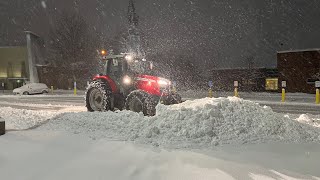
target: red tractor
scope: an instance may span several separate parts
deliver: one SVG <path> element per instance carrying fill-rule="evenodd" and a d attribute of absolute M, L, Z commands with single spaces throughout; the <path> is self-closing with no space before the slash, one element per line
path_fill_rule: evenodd
<path fill-rule="evenodd" d="M 129 54 L 123 54 L 119 55 L 110 55 L 103 57 L 106 61 L 105 66 L 105 74 L 100 74 L 94 77 L 92 82 L 88 86 L 86 94 L 86 106 L 89 112 L 98 111 L 112 111 L 116 108 L 120 110 L 126 109 L 136 112 L 143 112 L 144 115 L 149 116 L 155 115 L 156 111 L 155 107 L 160 102 L 166 105 L 181 103 L 181 97 L 172 90 L 172 85 L 169 80 L 153 75 L 153 63 L 145 60 L 146 59 L 139 59 Z"/>

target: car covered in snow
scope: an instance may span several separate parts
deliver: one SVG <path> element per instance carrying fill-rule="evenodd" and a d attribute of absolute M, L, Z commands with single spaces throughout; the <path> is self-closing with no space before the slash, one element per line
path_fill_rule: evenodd
<path fill-rule="evenodd" d="M 31 84 L 27 84 L 21 87 L 17 88 L 13 90 L 13 94 L 18 94 L 22 95 L 21 94 L 25 95 L 36 94 L 41 94 L 48 93 L 49 91 L 49 89 L 46 84 L 40 83 L 29 83 Z"/>

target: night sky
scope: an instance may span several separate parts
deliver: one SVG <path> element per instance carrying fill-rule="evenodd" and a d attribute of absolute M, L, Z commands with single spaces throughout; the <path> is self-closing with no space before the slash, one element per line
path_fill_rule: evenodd
<path fill-rule="evenodd" d="M 215 0 L 136 0 L 136 6 L 137 12 L 140 17 L 140 23 L 139 27 L 144 38 L 147 54 L 170 53 L 190 55 L 201 66 L 205 67 L 209 65 L 221 68 L 246 67 L 248 57 L 254 58 L 254 67 L 276 67 L 276 51 L 293 49 L 320 48 L 320 0 L 314 0 L 258 0 L 225 0 L 221 1 Z M 117 35 L 117 33 L 125 31 L 128 25 L 126 17 L 128 0 L 5 0 L 0 0 L 0 46 L 21 45 L 25 43 L 23 31 L 30 30 L 42 36 L 47 37 L 50 27 L 54 26 L 52 23 L 59 13 L 65 10 L 75 9 L 83 15 L 92 29 L 101 41 Z"/>

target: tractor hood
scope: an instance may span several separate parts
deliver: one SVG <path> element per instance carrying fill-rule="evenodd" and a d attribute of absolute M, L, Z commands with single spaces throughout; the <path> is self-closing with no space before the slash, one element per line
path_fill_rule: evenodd
<path fill-rule="evenodd" d="M 166 93 L 170 88 L 171 82 L 167 79 L 155 76 L 147 75 L 137 75 L 136 77 L 137 85 L 137 89 L 141 89 L 150 94 L 160 96 L 164 93 Z"/>
<path fill-rule="evenodd" d="M 156 83 L 160 86 L 167 86 L 171 85 L 171 81 L 167 79 L 161 77 L 148 75 L 140 75 L 136 76 L 137 80 L 140 81 L 147 81 L 152 83 Z"/>

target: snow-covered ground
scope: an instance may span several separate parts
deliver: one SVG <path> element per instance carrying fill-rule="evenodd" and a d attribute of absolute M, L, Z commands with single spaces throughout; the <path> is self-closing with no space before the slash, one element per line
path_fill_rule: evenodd
<path fill-rule="evenodd" d="M 157 115 L 153 117 L 145 117 L 141 114 L 126 111 L 95 113 L 84 112 L 83 106 L 72 106 L 46 105 L 61 108 L 54 110 L 29 110 L 6 107 L 0 107 L 0 117 L 6 120 L 6 124 L 11 130 L 4 136 L 0 136 L 0 179 L 168 179 L 320 179 L 319 165 L 320 159 L 320 115 L 304 115 L 280 114 L 273 112 L 271 108 L 246 100 L 233 97 L 227 98 L 207 98 L 187 101 L 181 104 L 169 106 L 158 105 L 157 110 Z M 13 130 L 30 129 L 22 131 Z"/>
<path fill-rule="evenodd" d="M 140 114 L 129 111 L 105 112 L 97 112 L 93 113 L 83 112 L 86 108 L 73 106 L 63 108 L 56 111 L 48 111 L 44 110 L 36 111 L 32 110 L 16 109 L 8 107 L 2 107 L 0 116 L 6 119 L 7 128 L 17 130 L 32 128 L 36 127 L 51 119 L 49 122 L 40 127 L 40 129 L 61 130 L 77 134 L 89 134 L 93 139 L 110 138 L 125 140 L 132 140 L 137 142 L 148 143 L 158 146 L 193 147 L 210 147 L 222 144 L 238 144 L 262 142 L 276 141 L 289 142 L 320 142 L 320 134 L 314 126 L 318 126 L 318 119 L 311 116 L 305 115 L 297 117 L 275 113 L 267 106 L 263 107 L 256 103 L 238 98 L 232 97 L 227 98 L 207 98 L 189 101 L 176 105 L 169 106 L 157 105 L 157 115 L 153 117 L 146 117 Z"/>
<path fill-rule="evenodd" d="M 319 144 L 267 144 L 232 146 L 224 146 L 209 150 L 169 149 L 157 148 L 135 144 L 128 142 L 112 141 L 104 139 L 98 140 L 93 140 L 81 135 L 75 135 L 54 131 L 46 131 L 32 130 L 34 131 L 8 133 L 6 136 L 0 138 L 0 179 L 21 180 L 49 180 L 64 179 L 85 180 L 90 179 L 145 180 L 174 180 L 178 179 L 187 180 L 213 180 L 211 179 L 232 180 L 236 179 L 245 180 L 249 179 L 258 180 L 273 180 L 320 179 L 319 165 L 320 157 Z"/>
<path fill-rule="evenodd" d="M 85 110 L 85 108 L 84 107 L 74 106 L 66 106 L 62 107 L 58 106 L 59 108 L 55 110 L 55 106 L 47 106 L 34 104 L 30 104 L 29 107 L 33 107 L 36 109 L 42 109 L 40 110 L 30 110 L 19 108 L 19 109 L 8 107 L 0 107 L 0 118 L 4 119 L 6 122 L 6 129 L 9 130 L 24 130 L 32 128 L 35 128 L 45 123 L 50 120 L 52 120 L 62 114 L 68 112 L 80 112 Z"/>
<path fill-rule="evenodd" d="M 258 103 L 262 105 L 266 105 L 271 107 L 273 111 L 281 113 L 300 114 L 320 114 L 320 105 L 315 104 L 315 94 L 292 93 L 288 93 L 286 102 L 281 102 L 281 93 L 261 93 L 251 92 L 253 93 L 240 92 L 240 97 L 244 99 L 253 101 Z M 35 107 L 34 104 L 49 105 L 46 107 L 42 110 L 47 110 L 51 107 L 53 110 L 62 109 L 61 105 L 62 106 L 84 106 L 84 92 L 79 90 L 78 95 L 73 95 L 73 91 L 68 90 L 54 91 L 54 94 L 42 95 L 22 96 L 4 95 L 0 92 L 0 107 L 11 107 L 15 108 L 22 109 L 36 110 L 43 107 Z M 208 96 L 208 91 L 194 91 L 190 90 L 188 91 L 183 91 L 179 92 L 182 96 L 184 100 L 189 100 L 200 99 Z M 232 96 L 234 92 L 214 92 L 214 97 L 225 97 Z"/>
<path fill-rule="evenodd" d="M 187 101 L 181 104 L 169 106 L 157 105 L 157 115 L 154 117 L 144 117 L 143 115 L 128 111 L 114 113 L 110 112 L 102 113 L 89 113 L 85 112 L 79 113 L 68 113 L 51 121 L 39 129 L 64 130 L 68 132 L 87 134 L 94 139 L 99 139 L 107 137 L 151 144 L 156 146 L 175 147 L 175 148 L 188 147 L 196 148 L 203 147 L 212 147 L 221 144 L 234 144 L 255 143 L 275 141 L 288 142 L 320 142 L 320 131 L 315 127 L 298 122 L 282 115 L 273 112 L 270 108 L 261 106 L 252 102 L 233 97 L 227 98 L 209 98 Z"/>
<path fill-rule="evenodd" d="M 239 95 L 240 97 L 248 100 L 263 101 L 269 101 L 280 102 L 282 94 L 277 92 L 245 92 L 239 91 Z M 286 93 L 286 100 L 287 102 L 308 103 L 315 103 L 315 94 L 297 93 Z M 204 90 L 194 91 L 196 90 L 188 90 L 186 91 L 179 91 L 180 94 L 184 97 L 195 99 L 203 98 L 208 96 L 208 91 Z M 214 97 L 224 97 L 233 96 L 235 92 L 214 91 L 213 94 Z"/>

